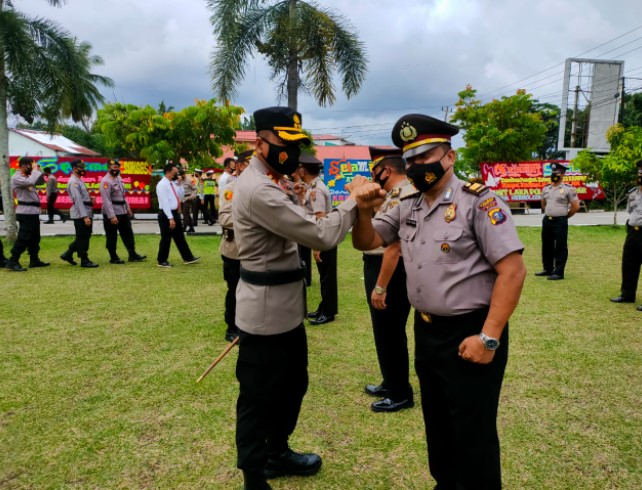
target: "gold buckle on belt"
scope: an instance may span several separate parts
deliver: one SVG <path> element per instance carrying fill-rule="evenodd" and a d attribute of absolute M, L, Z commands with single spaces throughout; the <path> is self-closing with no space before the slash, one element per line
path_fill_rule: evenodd
<path fill-rule="evenodd" d="M 420 315 L 422 319 L 425 323 L 432 323 L 432 318 L 430 314 L 429 313 L 421 312 L 420 311 Z"/>
<path fill-rule="evenodd" d="M 641 227 L 639 226 L 633 226 L 633 229 L 636 231 L 640 231 Z"/>
<path fill-rule="evenodd" d="M 548 216 L 549 221 L 550 220 L 553 220 L 553 216 Z"/>

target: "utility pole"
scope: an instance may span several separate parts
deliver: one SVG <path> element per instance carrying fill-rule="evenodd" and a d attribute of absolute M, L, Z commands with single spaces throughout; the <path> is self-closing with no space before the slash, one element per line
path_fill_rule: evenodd
<path fill-rule="evenodd" d="M 580 87 L 578 84 L 575 89 L 574 107 L 573 112 L 573 117 L 571 134 L 571 138 L 570 147 L 575 148 L 576 147 L 577 125 L 578 99 L 579 97 Z"/>
<path fill-rule="evenodd" d="M 621 84 L 620 101 L 620 109 L 619 113 L 618 122 L 623 124 L 624 120 L 625 104 L 625 77 L 622 77 L 621 81 L 622 85 Z"/>
<path fill-rule="evenodd" d="M 441 110 L 444 112 L 444 122 L 447 122 L 449 113 L 451 112 L 449 106 L 442 106 Z"/>

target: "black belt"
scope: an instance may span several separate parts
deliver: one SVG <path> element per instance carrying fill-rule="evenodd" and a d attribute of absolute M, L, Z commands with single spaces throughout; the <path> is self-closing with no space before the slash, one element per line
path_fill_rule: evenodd
<path fill-rule="evenodd" d="M 627 219 L 626 227 L 627 225 L 627 230 L 630 232 L 638 232 L 642 231 L 642 226 L 636 225 L 630 225 Z"/>
<path fill-rule="evenodd" d="M 84 202 L 82 203 L 86 206 L 93 206 L 93 203 L 91 202 Z"/>
<path fill-rule="evenodd" d="M 365 254 L 364 252 L 363 257 L 363 261 L 366 262 L 381 262 L 383 258 L 383 254 Z"/>
<path fill-rule="evenodd" d="M 436 315 L 428 312 L 422 312 L 416 309 L 415 316 L 416 319 L 420 319 L 424 324 L 440 326 L 438 325 L 456 324 L 463 324 L 472 320 L 484 320 L 488 314 L 489 308 L 480 308 L 482 309 L 475 310 L 471 312 L 459 315 L 447 316 Z"/>
<path fill-rule="evenodd" d="M 112 201 L 112 204 L 121 205 L 125 205 L 126 203 L 126 201 Z"/>
<path fill-rule="evenodd" d="M 25 206 L 37 207 L 39 208 L 41 206 L 39 201 L 38 203 L 30 202 L 18 201 L 18 205 Z"/>
<path fill-rule="evenodd" d="M 262 286 L 271 286 L 291 283 L 303 280 L 305 276 L 306 269 L 302 267 L 293 270 L 277 271 L 270 271 L 262 272 L 250 271 L 241 267 L 240 270 L 240 278 L 250 284 Z"/>
<path fill-rule="evenodd" d="M 552 216 L 548 216 L 547 214 L 546 218 L 550 220 L 565 219 L 569 218 L 567 217 L 569 216 L 556 216 L 558 217 Z"/>

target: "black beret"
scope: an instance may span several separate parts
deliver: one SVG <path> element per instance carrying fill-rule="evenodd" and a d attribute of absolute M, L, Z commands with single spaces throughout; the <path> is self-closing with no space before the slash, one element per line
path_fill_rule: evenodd
<path fill-rule="evenodd" d="M 247 150 L 242 152 L 237 155 L 238 161 L 240 163 L 244 163 L 248 161 L 251 157 L 254 154 L 255 150 Z"/>
<path fill-rule="evenodd" d="M 403 157 L 408 158 L 416 156 L 425 152 L 443 143 L 450 143 L 452 136 L 456 135 L 459 131 L 458 127 L 441 120 L 429 116 L 418 114 L 409 114 L 400 118 L 392 129 L 392 140 L 395 145 L 403 150 Z"/>
<path fill-rule="evenodd" d="M 565 166 L 559 163 L 554 162 L 550 164 L 551 172 L 558 172 L 565 173 L 567 169 L 566 168 Z"/>
<path fill-rule="evenodd" d="M 373 169 L 380 163 L 387 158 L 402 158 L 402 151 L 400 148 L 388 147 L 378 147 L 370 146 L 369 151 Z"/>
<path fill-rule="evenodd" d="M 275 106 L 258 110 L 254 112 L 254 120 L 257 133 L 263 130 L 271 131 L 284 141 L 290 143 L 297 143 L 311 144 L 310 138 L 306 134 L 302 132 L 302 121 L 301 114 L 288 107 Z"/>
<path fill-rule="evenodd" d="M 79 159 L 76 159 L 71 162 L 71 167 L 73 168 L 80 167 L 84 167 L 84 163 L 83 160 Z"/>

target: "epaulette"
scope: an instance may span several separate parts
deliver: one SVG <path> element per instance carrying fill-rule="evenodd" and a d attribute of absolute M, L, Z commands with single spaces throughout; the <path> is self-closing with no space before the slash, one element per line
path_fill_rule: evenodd
<path fill-rule="evenodd" d="M 469 183 L 464 184 L 463 189 L 465 191 L 475 195 L 480 196 L 487 192 L 488 191 L 488 187 L 482 184 L 469 182 Z"/>
<path fill-rule="evenodd" d="M 419 196 L 421 195 L 421 192 L 420 191 L 415 189 L 415 190 L 411 192 L 401 196 L 399 199 L 402 201 L 406 199 L 407 199 Z"/>
<path fill-rule="evenodd" d="M 419 192 L 412 184 L 408 183 L 409 184 L 404 185 L 400 188 L 399 189 L 399 199 L 403 199 L 407 197 L 417 196 Z"/>

